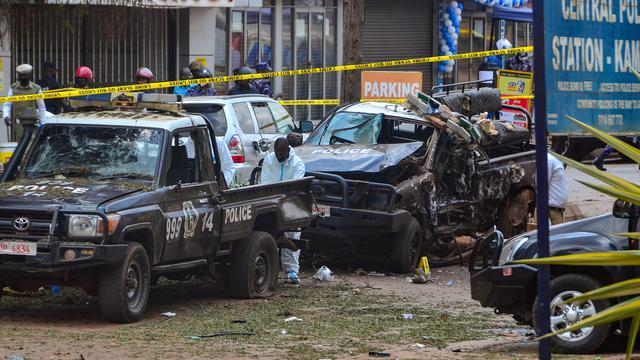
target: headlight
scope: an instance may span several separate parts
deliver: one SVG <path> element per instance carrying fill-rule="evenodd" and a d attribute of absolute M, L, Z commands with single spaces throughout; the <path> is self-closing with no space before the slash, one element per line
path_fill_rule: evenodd
<path fill-rule="evenodd" d="M 94 215 L 70 215 L 68 223 L 68 233 L 69 237 L 87 238 L 90 237 L 99 237 L 103 236 L 105 229 L 104 221 L 100 216 Z M 106 216 L 108 221 L 107 228 L 108 234 L 111 235 L 116 229 L 120 219 L 120 216 L 116 214 L 110 214 Z"/>
<path fill-rule="evenodd" d="M 499 259 L 499 265 L 503 265 L 512 261 L 514 255 L 519 248 L 524 243 L 529 240 L 529 236 L 525 236 L 513 239 L 503 244 Z"/>

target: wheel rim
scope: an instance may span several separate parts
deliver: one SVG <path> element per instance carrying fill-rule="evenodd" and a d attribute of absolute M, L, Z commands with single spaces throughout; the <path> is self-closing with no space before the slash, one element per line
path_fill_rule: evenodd
<path fill-rule="evenodd" d="M 255 258 L 254 269 L 254 285 L 257 292 L 263 292 L 267 288 L 269 281 L 269 262 L 267 257 L 265 253 L 261 253 Z"/>
<path fill-rule="evenodd" d="M 596 314 L 596 310 L 592 301 L 580 302 L 575 302 L 567 304 L 562 303 L 576 296 L 582 295 L 582 293 L 577 291 L 565 291 L 555 296 L 551 302 L 550 306 L 551 314 L 550 320 L 551 330 L 555 332 L 560 331 L 578 322 Z M 588 337 L 594 330 L 594 326 L 589 326 L 570 332 L 566 332 L 556 336 L 564 341 L 571 342 L 581 341 Z"/>
<path fill-rule="evenodd" d="M 135 308 L 140 302 L 142 297 L 143 278 L 140 269 L 137 264 L 133 263 L 128 266 L 127 272 L 127 277 L 125 289 L 126 294 L 129 305 L 131 308 Z"/>

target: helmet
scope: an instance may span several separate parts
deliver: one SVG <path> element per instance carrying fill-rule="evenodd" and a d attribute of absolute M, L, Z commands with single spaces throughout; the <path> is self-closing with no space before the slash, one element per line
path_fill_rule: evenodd
<path fill-rule="evenodd" d="M 238 75 L 244 75 L 255 74 L 255 71 L 252 69 L 248 67 L 241 67 L 238 71 Z"/>
<path fill-rule="evenodd" d="M 75 73 L 75 77 L 80 78 L 82 78 L 88 80 L 92 80 L 93 78 L 93 73 L 91 69 L 89 67 L 85 66 L 81 66 L 76 69 Z"/>
<path fill-rule="evenodd" d="M 138 68 L 135 74 L 136 79 L 137 78 L 140 77 L 148 79 L 150 81 L 152 81 L 154 77 L 154 76 L 150 69 L 146 67 L 141 67 L 139 68 Z"/>
<path fill-rule="evenodd" d="M 180 78 L 183 79 L 189 79 L 193 78 L 193 75 L 190 70 L 189 67 L 186 67 L 182 69 L 180 73 Z"/>
<path fill-rule="evenodd" d="M 208 78 L 213 77 L 213 75 L 209 69 L 205 68 L 203 68 L 200 72 L 198 77 L 201 78 Z"/>
<path fill-rule="evenodd" d="M 268 62 L 261 62 L 257 64 L 256 64 L 255 68 L 258 73 L 270 72 L 274 71 L 273 70 L 269 64 Z"/>

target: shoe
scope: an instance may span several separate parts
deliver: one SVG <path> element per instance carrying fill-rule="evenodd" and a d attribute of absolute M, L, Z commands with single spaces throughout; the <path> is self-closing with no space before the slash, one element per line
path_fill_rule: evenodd
<path fill-rule="evenodd" d="M 603 163 L 604 161 L 602 158 L 598 157 L 597 158 L 593 160 L 593 165 L 598 169 L 602 171 L 607 171 L 605 167 L 604 169 Z"/>
<path fill-rule="evenodd" d="M 288 272 L 284 283 L 296 285 L 300 285 L 300 281 L 298 277 L 297 273 L 292 271 L 293 272 Z"/>

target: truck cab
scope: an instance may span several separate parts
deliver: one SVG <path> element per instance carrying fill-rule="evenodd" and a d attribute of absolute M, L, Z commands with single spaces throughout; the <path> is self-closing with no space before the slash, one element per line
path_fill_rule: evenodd
<path fill-rule="evenodd" d="M 197 272 L 215 277 L 234 276 L 241 278 L 227 279 L 233 294 L 240 297 L 265 297 L 273 294 L 277 279 L 277 240 L 284 231 L 309 225 L 311 218 L 310 178 L 278 184 L 228 190 L 221 172 L 218 152 L 212 127 L 202 116 L 183 112 L 176 101 L 167 101 L 162 94 L 134 94 L 126 105 L 92 104 L 92 108 L 49 118 L 41 125 L 26 154 L 16 154 L 0 185 L 0 285 L 22 290 L 31 290 L 51 284 L 81 287 L 88 293 L 99 297 L 103 314 L 109 321 L 132 322 L 142 318 L 147 305 L 151 283 L 160 276 L 182 280 Z"/>

